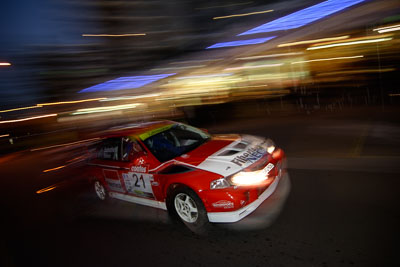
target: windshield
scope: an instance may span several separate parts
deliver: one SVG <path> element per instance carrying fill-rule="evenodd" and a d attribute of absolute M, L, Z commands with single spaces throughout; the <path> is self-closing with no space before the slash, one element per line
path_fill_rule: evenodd
<path fill-rule="evenodd" d="M 166 127 L 166 129 L 153 135 L 147 136 L 143 141 L 146 146 L 152 153 L 160 162 L 164 162 L 186 153 L 196 148 L 205 142 L 210 138 L 210 135 L 196 128 L 187 125 L 181 124 L 175 124 L 170 127 Z"/>

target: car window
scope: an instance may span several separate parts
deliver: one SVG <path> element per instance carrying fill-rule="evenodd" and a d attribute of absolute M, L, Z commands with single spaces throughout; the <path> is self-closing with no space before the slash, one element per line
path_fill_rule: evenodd
<path fill-rule="evenodd" d="M 171 127 L 163 131 L 151 136 L 144 140 L 143 139 L 144 143 L 157 159 L 161 162 L 163 162 L 171 159 L 186 153 L 194 149 L 202 144 L 207 141 L 210 137 L 208 134 L 194 127 L 189 126 L 184 124 L 176 124 Z"/>
<path fill-rule="evenodd" d="M 132 161 L 139 153 L 143 151 L 142 147 L 140 145 L 134 138 L 129 137 L 126 137 L 122 138 L 122 161 Z"/>
<path fill-rule="evenodd" d="M 116 161 L 120 160 L 121 156 L 120 157 L 121 142 L 121 138 L 109 138 L 101 143 L 97 151 L 97 158 L 99 159 L 108 160 L 112 160 Z"/>

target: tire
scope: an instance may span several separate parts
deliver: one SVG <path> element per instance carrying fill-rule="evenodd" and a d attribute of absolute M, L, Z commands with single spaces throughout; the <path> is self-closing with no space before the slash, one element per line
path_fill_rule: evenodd
<path fill-rule="evenodd" d="M 93 184 L 93 188 L 96 195 L 99 200 L 104 201 L 107 199 L 107 191 L 105 187 L 103 185 L 99 180 L 95 180 Z"/>
<path fill-rule="evenodd" d="M 192 231 L 198 234 L 206 234 L 210 225 L 207 214 L 206 210 L 203 203 L 196 193 L 188 187 L 182 186 L 178 186 L 173 189 L 168 198 L 167 202 L 168 208 L 172 214 L 182 222 Z"/>

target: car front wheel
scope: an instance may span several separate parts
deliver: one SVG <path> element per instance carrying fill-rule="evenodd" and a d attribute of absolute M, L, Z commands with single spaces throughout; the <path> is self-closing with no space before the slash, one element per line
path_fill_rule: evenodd
<path fill-rule="evenodd" d="M 209 224 L 207 213 L 203 204 L 201 200 L 194 191 L 186 187 L 182 186 L 178 186 L 173 190 L 172 194 L 172 198 L 170 198 L 170 208 L 172 208 L 174 212 L 188 228 L 194 232 L 201 234 L 205 233 Z"/>

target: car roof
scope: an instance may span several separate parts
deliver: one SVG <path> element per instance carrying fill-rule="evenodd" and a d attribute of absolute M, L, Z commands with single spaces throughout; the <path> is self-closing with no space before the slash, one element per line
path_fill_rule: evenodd
<path fill-rule="evenodd" d="M 114 127 L 108 130 L 104 133 L 104 138 L 118 137 L 127 136 L 138 136 L 144 133 L 169 125 L 176 124 L 176 122 L 164 120 L 165 121 L 154 121 L 146 122 L 134 123 L 120 126 Z"/>

